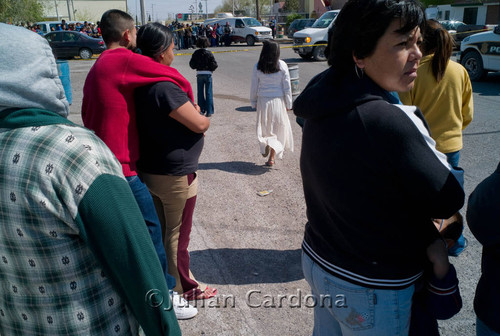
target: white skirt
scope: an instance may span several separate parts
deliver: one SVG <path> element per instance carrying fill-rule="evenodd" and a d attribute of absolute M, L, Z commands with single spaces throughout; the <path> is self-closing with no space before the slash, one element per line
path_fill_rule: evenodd
<path fill-rule="evenodd" d="M 258 97 L 257 102 L 257 126 L 256 124 L 257 133 L 261 154 L 265 154 L 265 149 L 268 144 L 273 149 L 274 149 L 278 158 L 282 160 L 284 148 L 293 152 L 293 137 L 290 123 L 287 112 L 285 103 L 283 97 Z"/>

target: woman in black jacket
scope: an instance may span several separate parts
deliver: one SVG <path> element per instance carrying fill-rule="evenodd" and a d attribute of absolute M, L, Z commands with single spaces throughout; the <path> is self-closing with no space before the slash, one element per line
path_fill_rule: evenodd
<path fill-rule="evenodd" d="M 189 64 L 191 68 L 197 70 L 197 86 L 198 104 L 201 110 L 201 114 L 211 117 L 214 112 L 212 86 L 212 72 L 217 69 L 218 65 L 211 51 L 205 50 L 209 45 L 208 39 L 205 37 L 199 37 L 196 43 L 198 49 L 193 54 Z"/>
<path fill-rule="evenodd" d="M 424 11 L 416 0 L 348 0 L 336 18 L 328 46 L 328 69 L 314 77 L 293 104 L 294 114 L 305 119 L 300 162 L 308 220 L 305 230 L 302 259 L 304 275 L 318 301 L 314 309 L 314 335 L 408 335 L 412 298 L 416 281 L 421 277 L 428 258 L 432 264 L 432 273 L 442 280 L 450 270 L 446 249 L 431 218 L 449 218 L 461 208 L 464 202 L 464 192 L 455 174 L 461 174 L 447 164 L 445 155 L 437 151 L 422 113 L 414 106 L 402 106 L 392 92 L 408 92 L 412 87 L 422 54 L 419 48 L 425 23 Z"/>

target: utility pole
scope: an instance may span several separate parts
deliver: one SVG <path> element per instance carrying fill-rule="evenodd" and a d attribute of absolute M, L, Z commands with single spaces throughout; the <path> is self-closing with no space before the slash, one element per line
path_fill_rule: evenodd
<path fill-rule="evenodd" d="M 206 19 L 208 19 L 208 0 L 205 0 L 206 4 L 205 7 L 206 15 Z"/>
<path fill-rule="evenodd" d="M 146 22 L 146 17 L 145 4 L 145 0 L 140 0 L 141 14 L 141 23 L 143 26 Z"/>
<path fill-rule="evenodd" d="M 72 11 L 73 15 L 73 20 L 76 20 L 76 14 L 75 16 L 76 11 L 74 7 L 74 5 L 73 0 L 71 0 Z"/>
<path fill-rule="evenodd" d="M 58 8 L 57 4 L 57 0 L 54 0 L 56 12 L 56 14 L 57 22 L 59 19 Z"/>
<path fill-rule="evenodd" d="M 259 0 L 256 0 L 256 17 L 259 22 L 261 21 L 260 17 L 259 4 Z"/>
<path fill-rule="evenodd" d="M 69 0 L 65 0 L 67 1 L 68 17 L 68 21 L 71 21 L 72 19 L 71 13 L 70 4 Z"/>

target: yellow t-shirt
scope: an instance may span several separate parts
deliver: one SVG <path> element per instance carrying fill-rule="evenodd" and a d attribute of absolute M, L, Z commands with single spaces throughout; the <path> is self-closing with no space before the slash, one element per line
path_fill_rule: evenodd
<path fill-rule="evenodd" d="M 462 149 L 462 132 L 472 120 L 473 116 L 473 107 L 472 86 L 467 72 L 463 66 L 453 61 L 449 60 L 444 76 L 438 84 L 432 72 L 431 62 L 434 54 L 423 57 L 417 71 L 417 77 L 413 88 L 410 92 L 399 93 L 400 98 L 404 105 L 414 105 L 419 107 L 423 114 L 430 128 L 432 137 L 436 142 L 436 148 L 443 153 L 450 153 Z"/>

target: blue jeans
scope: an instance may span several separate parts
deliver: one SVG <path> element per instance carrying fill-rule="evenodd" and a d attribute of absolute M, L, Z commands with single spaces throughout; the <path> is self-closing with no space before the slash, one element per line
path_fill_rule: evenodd
<path fill-rule="evenodd" d="M 478 318 L 476 318 L 476 336 L 500 336 L 500 333 L 495 332 L 495 331 L 490 328 L 483 322 Z"/>
<path fill-rule="evenodd" d="M 146 224 L 154 246 L 164 272 L 168 288 L 173 289 L 176 284 L 175 278 L 168 274 L 168 267 L 166 255 L 163 243 L 161 228 L 160 223 L 153 201 L 152 197 L 146 185 L 142 182 L 138 176 L 131 176 L 126 178 L 132 191 L 138 205 L 140 209 Z"/>
<path fill-rule="evenodd" d="M 466 246 L 466 242 L 463 232 L 455 244 L 452 248 L 450 248 L 448 252 L 450 256 L 457 256 L 461 253 L 462 253 Z M 447 162 L 454 168 L 458 167 L 460 155 L 460 151 L 455 151 L 457 152 L 445 153 L 445 154 L 447 158 Z"/>
<path fill-rule="evenodd" d="M 313 296 L 317 299 L 314 309 L 314 323 L 313 336 L 339 336 L 344 335 L 381 336 L 389 335 L 393 336 L 408 335 L 414 285 L 400 290 L 386 290 L 372 289 L 353 284 L 338 278 L 325 271 L 303 252 L 302 257 L 302 265 L 305 278 L 311 287 Z"/>
<path fill-rule="evenodd" d="M 212 85 L 212 75 L 204 74 L 197 74 L 197 86 L 198 104 L 200 107 L 202 114 L 206 114 L 207 116 L 211 116 L 214 112 L 213 102 Z"/>

